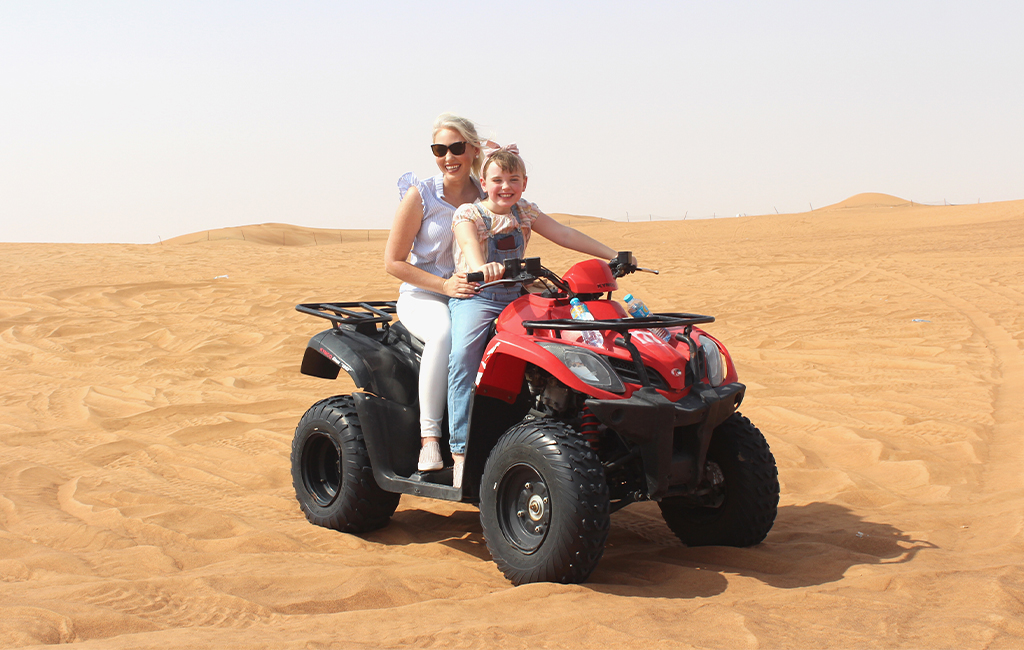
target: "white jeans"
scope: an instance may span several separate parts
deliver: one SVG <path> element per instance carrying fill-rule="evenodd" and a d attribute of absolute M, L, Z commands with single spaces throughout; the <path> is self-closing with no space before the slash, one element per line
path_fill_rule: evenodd
<path fill-rule="evenodd" d="M 446 408 L 449 358 L 451 349 L 451 323 L 447 297 L 425 292 L 407 292 L 401 294 L 397 303 L 397 310 L 400 320 L 411 333 L 424 342 L 418 385 L 421 437 L 442 437 L 441 424 Z"/>

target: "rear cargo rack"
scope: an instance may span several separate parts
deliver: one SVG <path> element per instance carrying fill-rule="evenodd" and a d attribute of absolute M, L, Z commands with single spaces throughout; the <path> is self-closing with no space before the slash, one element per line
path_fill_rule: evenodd
<path fill-rule="evenodd" d="M 383 324 L 384 329 L 388 328 L 388 324 L 393 320 L 391 314 L 396 314 L 396 301 L 367 301 L 359 302 L 315 303 L 300 304 L 295 307 L 297 311 L 327 319 L 332 322 L 336 330 L 343 325 L 350 325 L 363 330 L 365 325 L 375 329 L 377 323 Z"/>

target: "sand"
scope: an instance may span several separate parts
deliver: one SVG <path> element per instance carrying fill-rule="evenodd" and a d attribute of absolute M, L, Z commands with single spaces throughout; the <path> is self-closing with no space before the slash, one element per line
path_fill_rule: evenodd
<path fill-rule="evenodd" d="M 326 322 L 293 311 L 299 302 L 392 298 L 398 284 L 382 271 L 383 231 L 322 231 L 276 225 L 203 233 L 156 245 L 0 244 L 0 648 L 74 642 L 85 648 L 641 647 L 646 648 L 1013 648 L 1024 646 L 1024 351 L 1024 201 L 960 206 L 922 206 L 882 194 L 861 196 L 804 214 L 630 224 L 562 216 L 613 247 L 630 249 L 662 275 L 634 275 L 620 282 L 656 310 L 712 313 L 718 320 L 707 328 L 727 344 L 749 389 L 742 411 L 763 431 L 778 461 L 782 494 L 776 525 L 763 543 L 751 549 L 685 548 L 671 536 L 654 504 L 636 504 L 614 514 L 607 552 L 587 584 L 510 586 L 487 556 L 475 507 L 404 497 L 390 526 L 361 538 L 312 526 L 301 515 L 290 484 L 289 453 L 293 429 L 305 409 L 320 398 L 353 390 L 347 376 L 334 382 L 302 376 L 298 367 L 305 344 Z M 555 270 L 581 258 L 538 239 L 530 248 Z"/>

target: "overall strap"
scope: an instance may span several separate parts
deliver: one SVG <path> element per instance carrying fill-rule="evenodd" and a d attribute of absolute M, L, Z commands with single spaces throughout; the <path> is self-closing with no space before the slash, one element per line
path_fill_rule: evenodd
<path fill-rule="evenodd" d="M 481 205 L 478 202 L 473 204 L 473 205 L 484 222 L 485 228 L 489 238 L 491 235 L 492 225 L 492 221 L 487 211 L 483 209 Z"/>
<path fill-rule="evenodd" d="M 522 218 L 520 209 L 517 202 L 517 204 L 512 205 L 511 212 L 515 219 L 516 223 L 516 228 L 521 231 L 522 227 Z"/>

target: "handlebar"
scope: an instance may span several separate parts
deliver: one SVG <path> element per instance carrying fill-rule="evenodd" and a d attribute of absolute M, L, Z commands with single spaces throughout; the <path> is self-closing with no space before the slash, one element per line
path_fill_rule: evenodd
<path fill-rule="evenodd" d="M 503 261 L 504 269 L 501 279 L 488 284 L 487 286 L 502 282 L 528 281 L 540 277 L 546 277 L 546 271 L 541 265 L 539 257 L 520 259 L 508 259 Z M 467 281 L 474 282 L 483 282 L 485 275 L 481 272 L 467 273 Z"/>
<path fill-rule="evenodd" d="M 540 258 L 527 258 L 525 259 L 512 259 L 504 261 L 505 270 L 501 279 L 494 282 L 511 281 L 520 281 L 543 276 L 543 268 L 540 264 Z M 637 271 L 659 274 L 658 270 L 639 267 L 631 263 L 632 255 L 631 251 L 620 251 L 617 256 L 608 262 L 614 277 L 618 278 Z M 467 274 L 467 282 L 484 282 L 484 272 L 472 272 Z"/>

